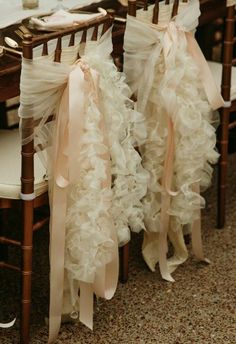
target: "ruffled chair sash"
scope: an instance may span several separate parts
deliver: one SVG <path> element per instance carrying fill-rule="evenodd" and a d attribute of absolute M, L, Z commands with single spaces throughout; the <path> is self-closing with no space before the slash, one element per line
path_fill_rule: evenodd
<path fill-rule="evenodd" d="M 173 182 L 173 168 L 176 143 L 174 117 L 176 117 L 177 101 L 176 93 L 184 75 L 184 66 L 177 68 L 176 62 L 179 51 L 190 55 L 198 71 L 202 86 L 212 109 L 216 109 L 224 105 L 223 100 L 212 76 L 206 61 L 192 33 L 197 26 L 200 13 L 199 6 L 199 0 L 194 0 L 182 4 L 178 15 L 170 20 L 172 5 L 166 5 L 160 2 L 159 25 L 151 24 L 152 5 L 148 11 L 137 11 L 137 17 L 128 16 L 124 41 L 124 70 L 127 76 L 127 81 L 137 98 L 137 109 L 149 117 L 147 106 L 149 101 L 154 102 L 154 93 L 153 89 L 155 80 L 156 67 L 159 61 L 163 60 L 164 75 L 158 92 L 160 96 L 160 104 L 155 105 L 158 112 L 158 106 L 167 116 L 167 122 L 166 126 L 167 132 L 166 150 L 161 181 L 162 190 L 161 195 L 160 227 L 157 241 L 153 233 L 145 233 L 143 255 L 152 270 L 159 259 L 160 270 L 163 278 L 170 281 L 174 281 L 170 273 L 178 264 L 186 259 L 184 248 L 176 261 L 168 262 L 166 258 L 167 250 L 167 235 L 170 223 L 171 208 L 171 199 L 179 194 L 179 190 L 171 190 Z M 192 229 L 192 238 L 194 254 L 200 259 L 205 260 L 202 248 L 199 220 L 195 220 Z M 193 179 L 191 188 L 193 193 L 199 192 L 198 181 Z M 151 255 L 149 250 L 155 250 L 156 240 L 158 248 L 158 258 Z M 152 168 L 152 163 L 147 161 L 146 164 Z M 154 138 L 150 136 L 150 142 Z M 154 190 L 158 186 L 152 186 Z M 155 228 L 151 231 L 159 231 Z M 200 208 L 200 197 L 199 199 L 199 210 Z M 147 222 L 152 222 L 148 218 Z M 149 218 L 153 217 L 150 213 Z"/>
<path fill-rule="evenodd" d="M 50 301 L 49 324 L 49 344 L 55 340 L 59 331 L 62 313 L 70 313 L 74 318 L 79 310 L 80 321 L 92 329 L 93 303 L 93 294 L 109 300 L 115 293 L 118 277 L 118 242 L 123 243 L 129 240 L 129 226 L 137 231 L 144 227 L 143 222 L 142 206 L 140 200 L 145 195 L 148 175 L 141 165 L 141 159 L 133 146 L 145 139 L 144 118 L 128 105 L 130 91 L 117 71 L 110 57 L 112 49 L 111 40 L 111 29 L 96 42 L 88 41 L 83 49 L 83 57 L 77 61 L 79 46 L 65 48 L 62 52 L 62 63 L 51 62 L 51 56 L 36 58 L 32 61 L 22 59 L 20 118 L 25 121 L 32 118 L 39 123 L 32 134 L 22 129 L 22 143 L 25 144 L 34 138 L 35 148 L 42 151 L 43 160 L 48 170 L 49 190 L 51 214 L 50 223 Z M 47 122 L 50 116 L 56 119 L 52 122 Z"/>

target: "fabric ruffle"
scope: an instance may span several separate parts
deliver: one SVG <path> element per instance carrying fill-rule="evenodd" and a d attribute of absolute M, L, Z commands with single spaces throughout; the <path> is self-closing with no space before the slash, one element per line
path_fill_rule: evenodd
<path fill-rule="evenodd" d="M 114 243 L 110 238 L 110 229 L 113 225 L 116 231 L 119 245 L 122 246 L 130 240 L 130 229 L 137 232 L 145 228 L 143 209 L 141 201 L 147 191 L 148 172 L 142 167 L 141 158 L 135 147 L 143 143 L 146 138 L 146 133 L 144 117 L 133 109 L 133 105 L 129 98 L 131 92 L 124 81 L 124 76 L 118 73 L 114 64 L 110 57 L 101 56 L 101 45 L 109 43 L 102 38 L 100 42 L 90 41 L 85 45 L 82 60 L 99 74 L 99 105 L 89 101 L 85 110 L 85 129 L 83 134 L 80 158 L 80 178 L 77 185 L 72 185 L 68 191 L 68 203 L 66 227 L 66 250 L 65 265 L 67 280 L 65 286 L 65 296 L 67 300 L 64 305 L 64 312 L 78 310 L 78 287 L 77 280 L 92 284 L 95 280 L 96 274 L 100 267 L 105 265 L 111 261 Z M 103 188 L 107 168 L 111 168 L 112 182 L 111 189 Z M 101 129 L 101 113 L 104 119 L 105 129 L 107 133 L 108 146 L 103 145 Z M 102 158 L 107 152 L 110 156 L 110 167 Z M 105 47 L 103 51 L 108 51 Z"/>
<path fill-rule="evenodd" d="M 119 245 L 122 246 L 130 240 L 130 230 L 137 232 L 145 228 L 143 221 L 144 219 L 143 210 L 141 200 L 146 193 L 149 175 L 146 170 L 142 167 L 141 158 L 135 147 L 143 143 L 146 138 L 146 130 L 144 118 L 141 114 L 133 109 L 133 104 L 130 98 L 130 90 L 126 84 L 124 75 L 118 72 L 113 62 L 110 58 L 105 60 L 99 59 L 98 47 L 98 43 L 89 41 L 86 46 L 83 59 L 99 72 L 100 76 L 100 84 L 99 82 L 101 104 L 104 114 L 108 131 L 109 145 L 111 157 L 112 183 L 112 207 L 111 212 L 117 232 Z"/>

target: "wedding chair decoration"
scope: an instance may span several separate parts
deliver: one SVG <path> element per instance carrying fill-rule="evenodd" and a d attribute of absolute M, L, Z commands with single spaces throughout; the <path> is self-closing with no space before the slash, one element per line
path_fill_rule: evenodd
<path fill-rule="evenodd" d="M 139 148 L 143 161 L 143 166 L 150 174 L 147 194 L 143 200 L 143 204 L 145 216 L 145 227 L 142 251 L 144 259 L 151 270 L 155 271 L 155 265 L 159 262 L 160 271 L 163 278 L 169 281 L 174 281 L 171 274 L 179 264 L 183 263 L 188 257 L 188 252 L 184 240 L 184 232 L 189 230 L 192 234 L 192 246 L 196 257 L 203 261 L 207 261 L 203 253 L 201 236 L 200 219 L 200 209 L 204 207 L 205 202 L 199 191 L 207 188 L 211 181 L 212 169 L 211 164 L 216 163 L 219 155 L 215 150 L 215 130 L 212 124 L 214 120 L 212 109 L 216 109 L 222 106 L 223 102 L 206 62 L 194 38 L 194 34 L 200 13 L 199 6 L 199 0 L 175 1 L 157 1 L 146 9 L 136 10 L 136 1 L 130 1 L 124 40 L 124 71 L 126 75 L 128 84 L 137 99 L 137 110 L 145 115 L 147 127 L 147 141 Z M 167 260 L 168 245 L 167 236 L 173 245 L 174 255 Z"/>
<path fill-rule="evenodd" d="M 220 112 L 221 120 L 220 118 L 219 135 L 219 150 L 220 154 L 218 174 L 218 193 L 217 228 L 223 228 L 225 224 L 226 200 L 227 177 L 228 161 L 229 130 L 236 127 L 236 121 L 229 115 L 236 111 L 236 92 L 235 94 L 236 86 L 236 62 L 233 56 L 233 49 L 235 42 L 235 10 L 236 0 L 227 0 L 226 4 L 227 8 L 227 13 L 224 28 L 223 57 L 223 63 L 214 62 L 208 61 L 211 71 L 214 76 L 219 88 L 221 87 L 222 96 L 225 102 L 223 107 Z"/>
<path fill-rule="evenodd" d="M 141 200 L 147 192 L 148 173 L 142 168 L 140 155 L 134 148 L 145 141 L 145 122 L 143 116 L 133 109 L 133 105 L 130 99 L 130 90 L 124 82 L 124 76 L 118 73 L 110 56 L 112 49 L 110 17 L 106 15 L 86 24 L 55 33 L 47 34 L 45 39 L 25 35 L 23 46 L 23 55 L 21 81 L 21 101 L 19 113 L 21 120 L 22 144 L 27 146 L 34 141 L 34 149 L 38 151 L 47 169 L 51 217 L 50 218 L 50 300 L 49 323 L 49 343 L 56 339 L 59 330 L 62 315 L 68 315 L 72 318 L 78 318 L 91 329 L 93 324 L 93 294 L 110 300 L 116 289 L 118 274 L 118 247 L 127 243 L 130 238 L 130 230 L 139 231 L 144 228 L 143 219 L 143 210 Z M 38 43 L 43 43 L 43 56 L 34 57 L 34 48 L 38 50 Z M 55 52 L 48 53 L 48 47 L 53 39 L 57 40 Z M 70 34 L 70 45 L 64 48 L 63 39 Z M 38 123 L 32 131 L 31 126 L 32 121 Z M 83 33 L 79 39 L 78 33 Z"/>

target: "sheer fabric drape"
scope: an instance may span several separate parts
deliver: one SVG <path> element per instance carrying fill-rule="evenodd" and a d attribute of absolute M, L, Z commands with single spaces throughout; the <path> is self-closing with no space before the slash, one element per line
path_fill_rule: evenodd
<path fill-rule="evenodd" d="M 51 305 L 57 319 L 51 330 L 50 342 L 54 340 L 58 331 L 61 313 L 74 315 L 80 310 L 80 320 L 91 327 L 91 320 L 93 293 L 106 298 L 111 298 L 115 291 L 118 275 L 118 244 L 122 245 L 130 240 L 129 228 L 137 232 L 144 228 L 142 206 L 141 201 L 147 190 L 148 173 L 142 168 L 140 155 L 134 147 L 143 143 L 146 137 L 146 131 L 144 119 L 141 114 L 132 109 L 133 105 L 129 98 L 131 92 L 124 82 L 124 76 L 117 71 L 110 57 L 112 49 L 111 38 L 111 29 L 97 41 L 88 41 L 85 45 L 63 48 L 61 63 L 52 62 L 52 56 L 38 57 L 30 61 L 23 58 L 21 80 L 21 103 L 19 113 L 22 121 L 30 122 L 32 117 L 39 122 L 32 134 L 22 125 L 22 140 L 24 144 L 34 138 L 35 148 L 41 151 L 42 160 L 47 165 L 51 207 L 51 232 L 50 253 L 51 275 Z M 63 300 L 54 296 L 59 294 L 57 282 L 63 285 Z M 52 115 L 55 120 L 47 123 L 48 118 Z M 77 60 L 78 50 L 82 59 Z M 66 217 L 59 219 L 64 211 Z M 80 288 L 80 301 L 77 295 Z M 52 307 L 52 298 L 56 304 Z"/>
<path fill-rule="evenodd" d="M 193 0 L 186 3 L 180 3 L 179 14 L 171 20 L 172 6 L 160 3 L 158 26 L 151 23 L 153 6 L 149 7 L 148 11 L 139 10 L 136 17 L 128 16 L 124 42 L 124 68 L 129 86 L 137 98 L 137 109 L 145 115 L 147 126 L 147 140 L 140 148 L 144 167 L 149 171 L 150 175 L 147 194 L 143 200 L 146 230 L 144 234 L 143 249 L 143 256 L 151 270 L 155 270 L 155 265 L 159 261 L 162 277 L 173 282 L 171 274 L 179 264 L 183 263 L 188 258 L 188 252 L 184 240 L 184 233 L 193 230 L 193 245 L 199 258 L 204 259 L 199 231 L 200 208 L 204 208 L 205 200 L 199 193 L 199 185 L 203 191 L 210 185 L 213 170 L 211 164 L 217 162 L 218 154 L 215 150 L 216 141 L 214 124 L 215 120 L 211 107 L 216 108 L 224 104 L 216 87 L 192 34 L 197 26 L 200 13 L 198 0 Z M 174 255 L 167 260 L 167 234 L 174 248 Z M 203 69 L 199 67 L 196 56 L 200 59 Z M 205 69 L 209 80 L 204 79 Z"/>

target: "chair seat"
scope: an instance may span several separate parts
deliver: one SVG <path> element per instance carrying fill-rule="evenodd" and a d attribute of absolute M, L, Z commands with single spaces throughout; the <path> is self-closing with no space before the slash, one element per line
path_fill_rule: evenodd
<path fill-rule="evenodd" d="M 221 87 L 222 71 L 222 64 L 217 62 L 209 61 L 208 60 L 208 64 L 216 82 L 220 90 Z M 236 98 L 236 67 L 232 67 L 231 86 L 231 101 L 235 100 Z"/>
<path fill-rule="evenodd" d="M 0 162 L 1 160 L 0 169 L 0 198 L 16 199 L 20 199 L 21 183 L 20 179 L 21 167 L 21 156 L 20 152 L 21 148 L 19 130 L 17 129 L 15 130 L 0 130 Z M 47 191 L 47 182 L 45 179 L 46 171 L 39 158 L 36 153 L 35 155 L 34 161 L 35 185 L 34 187 L 36 196 L 40 195 Z"/>

